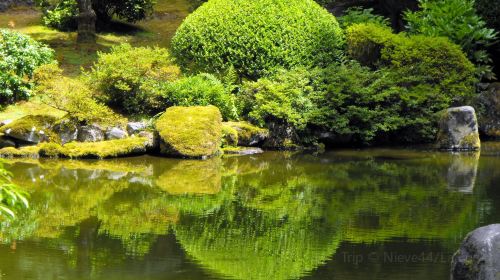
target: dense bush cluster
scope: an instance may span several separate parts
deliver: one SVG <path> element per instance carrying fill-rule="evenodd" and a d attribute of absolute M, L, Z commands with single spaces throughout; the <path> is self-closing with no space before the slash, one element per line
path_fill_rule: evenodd
<path fill-rule="evenodd" d="M 32 80 L 33 73 L 38 66 L 49 63 L 53 61 L 54 51 L 44 45 L 39 43 L 27 36 L 17 32 L 4 29 L 0 29 L 0 106 L 20 100 L 26 99 L 30 96 L 33 85 Z"/>
<path fill-rule="evenodd" d="M 420 10 L 413 12 L 406 12 L 405 19 L 408 23 L 407 27 L 409 34 L 420 34 L 433 37 L 447 37 L 453 42 L 461 46 L 463 50 L 468 56 L 469 59 L 477 65 L 478 74 L 482 77 L 489 78 L 493 78 L 491 65 L 491 60 L 487 52 L 487 47 L 493 43 L 497 36 L 497 32 L 493 29 L 488 28 L 485 21 L 478 15 L 474 6 L 474 0 L 419 0 L 420 6 Z"/>
<path fill-rule="evenodd" d="M 242 113 L 247 114 L 254 121 L 260 124 L 280 122 L 295 129 L 307 142 L 320 132 L 329 133 L 337 138 L 348 139 L 352 143 L 368 144 L 376 142 L 384 142 L 396 134 L 398 141 L 408 143 L 419 143 L 433 140 L 436 132 L 436 113 L 450 106 L 455 102 L 465 102 L 474 93 L 474 67 L 467 59 L 459 47 L 442 38 L 398 35 L 392 33 L 389 29 L 376 24 L 352 25 L 347 31 L 347 47 L 350 57 L 360 61 L 364 66 L 355 61 L 332 65 L 328 67 L 309 70 L 303 68 L 290 71 L 280 72 L 273 76 L 245 83 L 239 100 Z"/>
<path fill-rule="evenodd" d="M 312 0 L 293 0 L 289 1 L 281 0 L 257 0 L 253 1 L 235 0 L 213 0 L 204 4 L 188 17 L 178 29 L 172 41 L 172 51 L 182 68 L 191 71 L 212 72 L 221 73 L 233 66 L 241 77 L 257 78 L 270 73 L 278 67 L 291 68 L 297 66 L 309 66 L 322 65 L 333 62 L 339 59 L 340 53 L 339 49 L 342 43 L 342 32 L 335 18 Z"/>
<path fill-rule="evenodd" d="M 436 93 L 445 93 L 450 96 L 451 101 L 455 98 L 460 101 L 465 95 L 470 94 L 473 90 L 475 68 L 458 46 L 452 43 L 445 38 L 437 38 L 421 36 L 406 36 L 402 34 L 393 34 L 390 29 L 371 24 L 352 25 L 347 31 L 347 50 L 349 55 L 363 64 L 372 68 L 387 67 L 396 69 L 400 74 L 401 83 L 408 86 L 425 85 L 435 88 Z"/>

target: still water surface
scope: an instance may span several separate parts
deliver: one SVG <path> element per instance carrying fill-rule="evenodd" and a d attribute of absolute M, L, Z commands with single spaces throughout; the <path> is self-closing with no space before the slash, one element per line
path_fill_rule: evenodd
<path fill-rule="evenodd" d="M 500 143 L 487 143 L 480 154 L 456 154 L 394 149 L 340 150 L 318 155 L 271 152 L 254 156 L 196 161 L 143 157 L 101 161 L 39 160 L 7 161 L 6 166 L 14 175 L 15 182 L 25 187 L 31 194 L 31 209 L 22 215 L 18 222 L 0 224 L 0 279 L 297 279 L 448 279 L 450 258 L 467 232 L 479 226 L 500 221 Z"/>

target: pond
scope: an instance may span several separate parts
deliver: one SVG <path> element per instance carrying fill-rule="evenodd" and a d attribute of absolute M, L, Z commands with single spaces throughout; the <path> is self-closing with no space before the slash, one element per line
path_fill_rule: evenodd
<path fill-rule="evenodd" d="M 317 155 L 285 152 L 267 152 L 260 155 L 198 161 L 143 157 L 98 161 L 44 160 L 8 160 L 5 165 L 14 175 L 15 182 L 30 191 L 31 208 L 15 222 L 2 224 L 0 230 L 0 279 L 308 279 L 449 279 L 450 258 L 467 232 L 479 226 L 500 221 L 500 143 L 485 143 L 481 153 L 455 154 L 418 150 L 394 149 L 336 150 Z"/>

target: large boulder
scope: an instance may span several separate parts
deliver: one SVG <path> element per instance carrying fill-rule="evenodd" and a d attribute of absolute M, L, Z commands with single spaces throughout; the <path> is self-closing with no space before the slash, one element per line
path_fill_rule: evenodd
<path fill-rule="evenodd" d="M 74 141 L 76 141 L 78 136 L 78 127 L 71 121 L 67 119 L 66 119 L 58 121 L 54 126 L 53 129 L 54 133 L 58 136 L 62 144 L 65 144 Z"/>
<path fill-rule="evenodd" d="M 437 146 L 439 149 L 459 151 L 476 150 L 480 149 L 480 142 L 478 128 L 478 123 L 474 108 L 467 106 L 457 107 L 447 109 L 442 115 L 439 124 L 439 131 L 437 139 Z"/>
<path fill-rule="evenodd" d="M 239 146 L 259 146 L 263 144 L 265 140 L 267 140 L 269 136 L 269 131 L 266 129 L 257 127 L 247 122 L 242 121 L 240 122 L 225 122 L 224 125 L 228 127 L 232 128 L 236 131 L 238 136 L 237 141 Z"/>
<path fill-rule="evenodd" d="M 22 145 L 33 145 L 51 140 L 54 140 L 54 135 L 51 129 L 51 127 L 57 119 L 53 116 L 43 115 L 28 115 L 14 121 L 0 128 L 0 132 L 9 137 L 13 139 L 17 142 Z"/>
<path fill-rule="evenodd" d="M 495 139 L 500 139 L 500 83 L 494 83 L 489 85 L 487 89 L 481 92 L 478 98 L 477 106 L 479 106 L 478 113 L 478 117 L 480 122 L 479 129 L 480 133 L 484 136 L 488 138 Z"/>
<path fill-rule="evenodd" d="M 205 106 L 179 107 L 175 106 L 168 109 L 156 122 L 155 127 L 160 139 L 160 153 L 167 156 L 194 158 L 205 158 L 217 154 L 221 145 L 222 133 L 222 117 L 218 108 L 213 106 Z"/>
<path fill-rule="evenodd" d="M 452 260 L 451 279 L 454 280 L 496 280 L 500 279 L 500 224 L 494 224 L 479 228 L 469 233 L 462 243 L 460 248 L 454 255 Z"/>
<path fill-rule="evenodd" d="M 128 137 L 128 135 L 126 131 L 118 127 L 112 127 L 106 131 L 106 139 L 109 140 L 123 139 Z"/>
<path fill-rule="evenodd" d="M 80 142 L 96 142 L 103 141 L 105 138 L 104 132 L 103 132 L 102 128 L 97 125 L 85 125 L 87 126 L 83 126 L 79 127 L 78 132 L 77 140 Z"/>

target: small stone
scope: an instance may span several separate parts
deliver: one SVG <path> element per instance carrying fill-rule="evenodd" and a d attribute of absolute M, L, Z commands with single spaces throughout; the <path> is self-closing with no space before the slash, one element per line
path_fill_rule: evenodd
<path fill-rule="evenodd" d="M 232 148 L 224 149 L 224 154 L 235 155 L 249 155 L 260 154 L 264 152 L 261 148 L 249 147 L 235 147 L 237 148 Z"/>
<path fill-rule="evenodd" d="M 132 135 L 137 134 L 147 128 L 147 124 L 143 122 L 129 122 L 127 125 L 127 131 L 129 135 Z"/>

